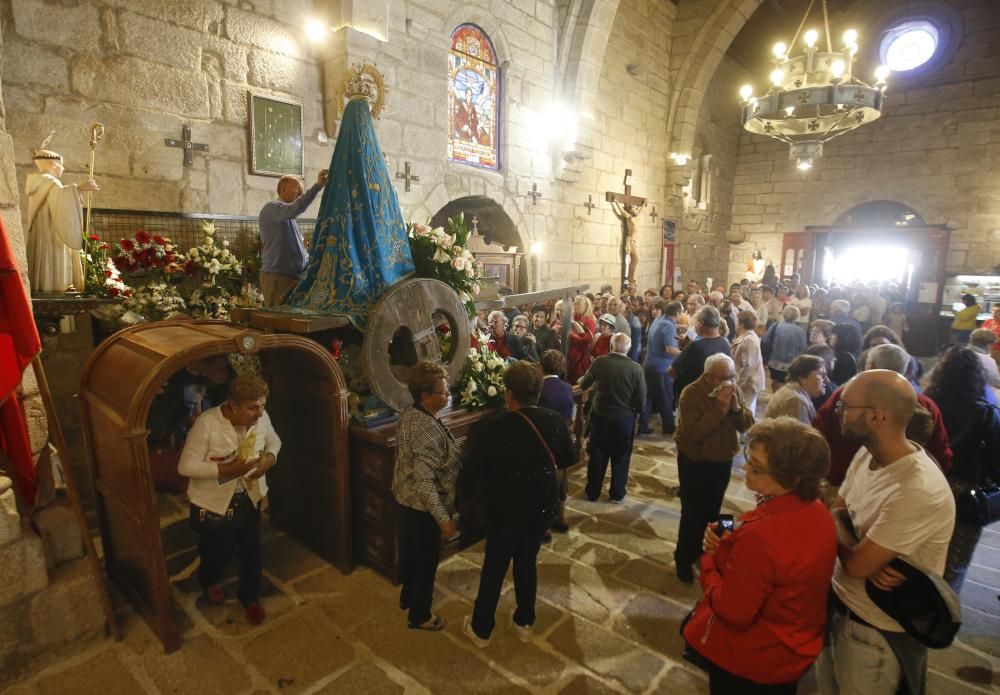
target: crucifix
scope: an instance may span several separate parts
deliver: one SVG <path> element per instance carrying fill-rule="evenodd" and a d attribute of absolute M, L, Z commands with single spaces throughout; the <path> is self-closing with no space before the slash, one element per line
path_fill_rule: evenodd
<path fill-rule="evenodd" d="M 182 126 L 182 140 L 177 140 L 166 137 L 164 145 L 172 147 L 181 147 L 184 151 L 184 160 L 183 165 L 188 167 L 193 165 L 193 150 L 209 152 L 209 144 L 195 143 L 192 140 L 192 130 L 190 125 L 186 124 Z"/>
<path fill-rule="evenodd" d="M 658 217 L 658 213 L 656 211 L 656 207 L 654 204 L 651 211 L 649 214 L 654 223 Z"/>
<path fill-rule="evenodd" d="M 473 215 L 471 222 L 471 235 L 478 235 L 478 225 L 479 221 L 477 216 Z"/>
<path fill-rule="evenodd" d="M 411 181 L 419 182 L 420 180 L 419 176 L 412 174 L 410 162 L 404 162 L 404 173 L 397 172 L 395 175 L 396 179 L 400 179 L 405 181 L 404 188 L 405 192 L 411 192 Z"/>
<path fill-rule="evenodd" d="M 632 174 L 632 169 L 626 169 L 623 181 L 624 193 L 619 193 L 610 191 L 606 192 L 606 201 L 611 203 L 613 210 L 622 223 L 621 262 L 621 285 L 624 286 L 627 280 L 630 286 L 634 287 L 636 281 L 635 277 L 639 259 L 637 233 L 637 228 L 635 220 L 641 209 L 647 202 L 645 198 L 632 195 L 629 180 Z"/>
<path fill-rule="evenodd" d="M 532 190 L 528 194 L 532 199 L 533 205 L 537 205 L 537 199 L 541 196 L 537 189 L 537 183 L 533 183 Z"/>
<path fill-rule="evenodd" d="M 588 193 L 588 201 L 583 204 L 588 210 L 588 216 L 591 215 L 591 210 L 597 206 L 592 201 L 592 195 Z"/>

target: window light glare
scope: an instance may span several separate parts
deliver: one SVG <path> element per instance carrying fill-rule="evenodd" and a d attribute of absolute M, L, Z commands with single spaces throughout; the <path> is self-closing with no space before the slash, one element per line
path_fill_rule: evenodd
<path fill-rule="evenodd" d="M 875 72 L 875 76 L 878 82 L 884 82 L 888 77 L 891 71 L 889 67 L 885 65 L 881 65 L 876 68 Z"/>
<path fill-rule="evenodd" d="M 793 106 L 789 106 L 785 108 L 785 112 L 788 117 L 790 117 L 794 115 L 795 107 Z"/>
<path fill-rule="evenodd" d="M 880 57 L 883 63 L 896 72 L 903 72 L 914 69 L 924 64 L 934 56 L 938 49 L 940 36 L 937 27 L 931 22 L 924 20 L 912 20 L 900 23 L 885 33 L 880 45 Z"/>

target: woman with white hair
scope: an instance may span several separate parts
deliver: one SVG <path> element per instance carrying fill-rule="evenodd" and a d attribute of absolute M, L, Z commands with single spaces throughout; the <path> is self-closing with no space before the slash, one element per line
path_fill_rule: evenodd
<path fill-rule="evenodd" d="M 772 390 L 776 391 L 785 383 L 787 370 L 792 361 L 807 348 L 807 338 L 806 331 L 797 322 L 800 316 L 799 309 L 789 304 L 782 310 L 782 321 L 771 326 L 762 340 L 762 351 L 769 368 L 772 380 Z"/>

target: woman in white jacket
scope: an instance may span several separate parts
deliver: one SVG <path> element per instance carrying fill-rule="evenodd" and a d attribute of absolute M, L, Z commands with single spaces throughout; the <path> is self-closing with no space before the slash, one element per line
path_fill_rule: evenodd
<path fill-rule="evenodd" d="M 738 315 L 736 328 L 737 334 L 732 344 L 732 355 L 736 368 L 737 384 L 750 412 L 755 414 L 756 405 L 759 393 L 764 389 L 765 381 L 765 375 L 759 337 L 755 330 L 758 323 L 758 316 L 754 310 L 741 310 Z"/>

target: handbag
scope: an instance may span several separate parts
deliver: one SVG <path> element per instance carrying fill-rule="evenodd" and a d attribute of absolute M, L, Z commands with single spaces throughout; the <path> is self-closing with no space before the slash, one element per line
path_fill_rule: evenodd
<path fill-rule="evenodd" d="M 1000 485 L 995 480 L 996 471 L 990 471 L 990 466 L 996 466 L 991 457 L 991 452 L 985 441 L 981 440 L 978 453 L 978 464 L 975 484 L 958 496 L 956 503 L 959 519 L 966 523 L 981 527 L 1000 520 Z M 990 405 L 985 411 L 983 427 L 979 432 L 985 432 L 988 427 L 996 426 L 997 415 L 995 406 Z"/>

